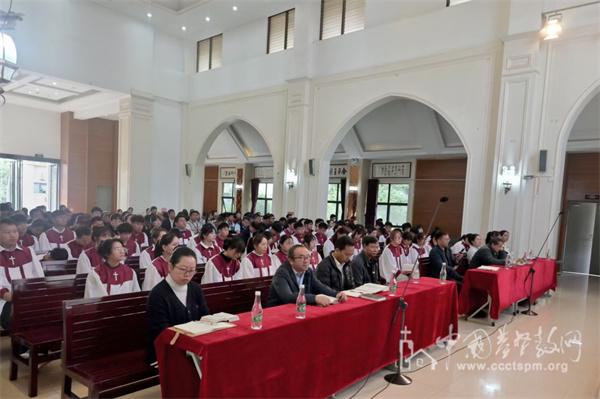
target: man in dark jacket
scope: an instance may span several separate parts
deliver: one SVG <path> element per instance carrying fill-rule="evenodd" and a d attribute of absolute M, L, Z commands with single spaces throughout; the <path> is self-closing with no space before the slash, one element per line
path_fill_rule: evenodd
<path fill-rule="evenodd" d="M 437 244 L 432 249 L 429 254 L 429 260 L 430 262 L 427 268 L 427 277 L 439 278 L 443 263 L 446 263 L 447 279 L 452 280 L 462 283 L 463 277 L 454 270 L 454 264 L 453 257 L 449 248 L 450 238 L 448 234 L 442 231 L 439 231 L 434 234 L 434 238 Z"/>
<path fill-rule="evenodd" d="M 503 240 L 499 238 L 492 238 L 488 244 L 481 247 L 477 251 L 473 256 L 469 264 L 469 268 L 476 268 L 483 265 L 505 265 L 506 257 L 507 255 L 505 251 L 502 252 Z"/>
<path fill-rule="evenodd" d="M 279 267 L 273 277 L 269 293 L 268 306 L 275 306 L 284 304 L 295 303 L 299 292 L 300 285 L 304 284 L 306 301 L 308 305 L 314 305 L 327 306 L 331 303 L 329 297 L 335 297 L 341 302 L 346 301 L 346 295 L 342 292 L 338 292 L 328 287 L 319 281 L 313 272 L 309 267 L 310 263 L 310 253 L 308 249 L 302 245 L 293 245 L 288 252 L 288 260 Z"/>
<path fill-rule="evenodd" d="M 377 256 L 380 250 L 378 239 L 375 237 L 368 235 L 362 239 L 362 244 L 363 250 L 352 260 L 351 265 L 355 283 L 358 286 L 369 283 L 373 283 L 380 284 L 379 268 Z"/>
<path fill-rule="evenodd" d="M 335 241 L 334 251 L 328 256 L 323 259 L 318 265 L 316 270 L 316 274 L 319 281 L 336 291 L 341 291 L 354 288 L 363 284 L 361 281 L 355 281 L 355 277 L 350 263 L 350 259 L 354 253 L 354 243 L 353 239 L 347 236 L 342 236 Z"/>

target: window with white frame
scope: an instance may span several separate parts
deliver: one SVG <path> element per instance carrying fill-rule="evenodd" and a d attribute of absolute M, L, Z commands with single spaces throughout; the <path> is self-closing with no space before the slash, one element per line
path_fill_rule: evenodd
<path fill-rule="evenodd" d="M 376 219 L 380 218 L 391 223 L 395 226 L 399 226 L 408 221 L 409 184 L 389 183 L 381 183 L 378 185 L 377 206 Z"/>
<path fill-rule="evenodd" d="M 269 17 L 268 22 L 268 29 L 267 52 L 269 54 L 285 50 L 294 47 L 295 9 L 291 9 L 284 12 Z"/>
<path fill-rule="evenodd" d="M 263 215 L 268 213 L 272 213 L 273 188 L 273 183 L 267 182 L 261 182 L 258 186 L 258 193 L 256 207 L 256 212 L 260 212 Z"/>
<path fill-rule="evenodd" d="M 221 213 L 230 212 L 235 212 L 235 193 L 236 195 L 235 186 L 235 181 L 221 181 Z"/>

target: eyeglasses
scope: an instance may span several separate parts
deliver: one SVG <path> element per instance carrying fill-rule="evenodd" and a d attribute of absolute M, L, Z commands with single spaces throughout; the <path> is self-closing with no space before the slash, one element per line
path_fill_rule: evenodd
<path fill-rule="evenodd" d="M 299 256 L 295 256 L 294 259 L 301 259 L 303 260 L 310 259 L 310 255 L 297 255 Z"/>
<path fill-rule="evenodd" d="M 194 274 L 196 271 L 196 269 L 188 269 L 175 266 L 174 268 L 180 271 L 185 275 Z"/>

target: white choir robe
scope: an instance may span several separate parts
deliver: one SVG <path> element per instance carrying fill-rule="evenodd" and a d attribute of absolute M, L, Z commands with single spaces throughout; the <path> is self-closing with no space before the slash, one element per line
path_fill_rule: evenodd
<path fill-rule="evenodd" d="M 329 239 L 324 243 L 323 248 L 323 256 L 326 257 L 330 255 L 334 250 L 335 248 L 335 244 L 330 240 L 332 239 Z"/>
<path fill-rule="evenodd" d="M 196 245 L 198 245 L 198 243 L 196 239 L 199 237 L 199 234 L 195 234 L 188 240 L 186 246 L 191 249 L 194 250 L 196 249 Z"/>
<path fill-rule="evenodd" d="M 421 258 L 428 258 L 429 256 L 429 252 L 426 247 L 420 247 L 416 244 L 412 244 L 411 249 L 411 257 L 412 259 Z"/>
<path fill-rule="evenodd" d="M 221 254 L 216 254 L 213 258 L 209 259 L 205 266 L 205 271 L 201 281 L 201 284 L 217 283 L 227 281 L 240 280 L 245 278 L 239 260 L 231 260 L 229 268 L 229 273 L 221 273 L 220 269 L 214 263 L 218 263 L 223 271 L 222 264 L 228 263 L 223 259 L 218 259 L 223 257 Z"/>
<path fill-rule="evenodd" d="M 244 257 L 241 263 L 241 267 L 243 271 L 244 278 L 254 278 L 272 276 L 276 273 L 277 267 L 273 263 L 271 258 L 268 253 L 267 253 L 262 256 L 260 256 L 254 251 Z"/>
<path fill-rule="evenodd" d="M 40 252 L 45 253 L 49 252 L 53 249 L 58 247 L 60 243 L 61 247 L 63 247 L 69 242 L 75 239 L 75 234 L 70 230 L 66 228 L 60 231 L 54 227 L 41 234 L 39 238 L 39 246 Z M 52 238 L 48 237 L 52 235 Z"/>
<path fill-rule="evenodd" d="M 411 254 L 410 248 L 407 250 L 401 246 L 395 247 L 391 245 L 387 245 L 384 249 L 379 260 L 380 275 L 386 279 L 386 283 L 390 281 L 390 276 L 404 269 L 408 270 L 410 270 L 416 259 L 416 256 Z M 403 265 L 407 265 L 404 268 Z"/>
<path fill-rule="evenodd" d="M 87 274 L 91 273 L 94 268 L 103 262 L 103 259 L 99 255 L 96 248 L 93 247 L 82 252 L 79 257 L 77 263 L 76 270 L 76 274 Z"/>
<path fill-rule="evenodd" d="M 467 249 L 462 241 L 458 241 L 451 247 L 451 251 L 452 255 L 456 255 L 462 252 L 466 253 L 468 249 Z"/>
<path fill-rule="evenodd" d="M 220 254 L 221 249 L 216 243 L 216 242 L 211 245 L 213 246 L 207 246 L 204 242 L 200 241 L 200 243 L 193 248 L 193 249 L 196 254 L 198 264 L 205 264 L 214 256 Z"/>
<path fill-rule="evenodd" d="M 154 249 L 155 251 L 154 245 L 152 245 L 141 252 L 139 261 L 140 269 L 144 269 L 148 268 L 151 264 L 153 260 L 154 256 Z"/>
<path fill-rule="evenodd" d="M 2 298 L 6 292 L 11 292 L 11 280 L 34 278 L 40 278 L 44 277 L 44 273 L 41 264 L 32 247 L 28 247 L 22 248 L 18 245 L 14 251 L 9 251 L 0 245 L 0 270 L 0 286 L 0 314 L 6 302 Z"/>
<path fill-rule="evenodd" d="M 121 264 L 114 269 L 104 263 L 96 268 L 87 276 L 84 294 L 84 298 L 93 298 L 127 293 L 140 292 L 140 288 L 135 271 L 128 266 Z"/>
<path fill-rule="evenodd" d="M 310 264 L 309 267 L 311 267 L 315 271 L 318 265 L 322 260 L 322 258 L 318 251 L 315 249 L 311 254 Z"/>
<path fill-rule="evenodd" d="M 287 255 L 280 251 L 278 251 L 271 255 L 271 262 L 274 268 L 277 269 L 284 263 L 287 261 Z"/>
<path fill-rule="evenodd" d="M 168 275 L 169 271 L 168 261 L 161 256 L 154 259 L 151 264 L 146 270 L 143 283 L 142 284 L 142 291 L 150 291 Z"/>
<path fill-rule="evenodd" d="M 328 239 L 329 239 L 333 236 L 335 232 L 332 228 L 328 228 L 325 233 L 327 238 Z"/>

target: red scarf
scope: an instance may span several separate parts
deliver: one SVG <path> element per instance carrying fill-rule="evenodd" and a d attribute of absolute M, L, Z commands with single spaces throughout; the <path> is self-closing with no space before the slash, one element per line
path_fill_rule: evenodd
<path fill-rule="evenodd" d="M 288 258 L 287 255 L 280 250 L 276 253 L 276 255 L 282 264 L 286 262 Z"/>
<path fill-rule="evenodd" d="M 161 256 L 153 260 L 152 265 L 155 267 L 159 274 L 162 278 L 166 278 L 167 275 L 169 271 L 168 264 L 168 262 Z"/>

